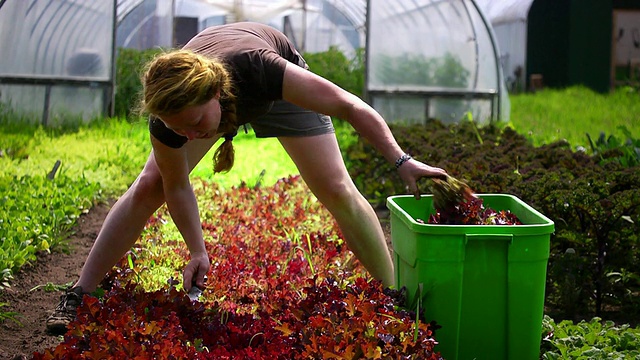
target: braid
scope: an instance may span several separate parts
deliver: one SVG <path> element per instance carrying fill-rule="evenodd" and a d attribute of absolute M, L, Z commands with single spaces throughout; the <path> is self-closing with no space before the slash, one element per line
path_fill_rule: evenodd
<path fill-rule="evenodd" d="M 231 86 L 227 87 L 222 87 L 220 98 L 220 105 L 222 109 L 221 121 L 218 129 L 218 133 L 222 133 L 224 137 L 224 141 L 216 150 L 213 157 L 214 169 L 214 173 L 227 172 L 233 167 L 235 158 L 235 152 L 232 140 L 237 132 L 238 127 L 237 122 L 235 97 L 231 92 Z"/>
<path fill-rule="evenodd" d="M 214 167 L 213 169 L 214 173 L 228 172 L 232 167 L 234 163 L 235 155 L 235 151 L 232 139 L 225 138 L 224 142 L 217 148 L 214 154 L 213 159 Z"/>

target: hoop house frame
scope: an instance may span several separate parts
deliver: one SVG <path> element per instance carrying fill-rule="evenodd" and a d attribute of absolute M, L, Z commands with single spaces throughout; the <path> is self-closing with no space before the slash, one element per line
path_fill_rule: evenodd
<path fill-rule="evenodd" d="M 0 44 L 11 56 L 6 56 L 0 68 L 0 88 L 2 100 L 34 115 L 40 113 L 42 125 L 49 125 L 53 118 L 86 113 L 88 118 L 96 112 L 111 114 L 113 107 L 115 59 L 115 49 L 113 45 L 116 34 L 116 22 L 117 0 L 106 2 L 96 2 L 89 0 L 25 1 L 5 1 L 0 2 L 0 18 L 4 19 L 3 33 L 0 37 Z M 53 107 L 66 105 L 74 109 L 58 108 Z M 22 19 L 17 25 L 15 19 Z M 56 114 L 57 109 L 63 113 Z"/>
<path fill-rule="evenodd" d="M 480 123 L 508 119 L 508 95 L 505 89 L 497 44 L 491 26 L 474 0 L 367 0 L 367 28 L 365 94 L 368 102 L 390 122 L 423 123 L 435 117 L 446 123 L 459 121 L 469 113 Z"/>
<path fill-rule="evenodd" d="M 346 53 L 352 53 L 364 44 L 366 69 L 364 93 L 366 100 L 389 121 L 423 122 L 435 116 L 446 122 L 457 121 L 470 112 L 477 122 L 508 120 L 508 97 L 504 86 L 497 45 L 491 26 L 473 0 L 282 0 L 276 3 L 263 0 L 232 1 L 186 0 L 123 0 L 98 1 L 89 0 L 0 0 L 0 45 L 6 53 L 0 65 L 0 103 L 41 119 L 44 125 L 54 125 L 81 114 L 85 121 L 100 115 L 114 116 L 116 49 L 123 47 L 141 49 L 176 46 L 175 21 L 184 18 L 197 25 L 193 32 L 216 21 L 228 21 L 237 17 L 234 12 L 239 5 L 244 6 L 239 13 L 248 20 L 267 23 L 282 30 L 308 51 L 325 51 L 327 46 L 336 46 Z M 199 11 L 187 12 L 187 1 Z"/>

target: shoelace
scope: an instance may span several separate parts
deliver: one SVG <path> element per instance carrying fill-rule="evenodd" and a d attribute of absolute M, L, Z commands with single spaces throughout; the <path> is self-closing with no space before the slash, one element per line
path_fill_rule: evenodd
<path fill-rule="evenodd" d="M 73 304 L 78 305 L 80 301 L 78 295 L 74 293 L 68 293 L 60 296 L 60 302 L 56 308 L 57 313 L 58 312 L 66 312 L 67 310 L 67 306 L 70 302 Z"/>

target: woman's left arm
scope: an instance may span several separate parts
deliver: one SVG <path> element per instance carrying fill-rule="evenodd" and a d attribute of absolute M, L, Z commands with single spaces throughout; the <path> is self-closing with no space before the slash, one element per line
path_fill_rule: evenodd
<path fill-rule="evenodd" d="M 389 163 L 394 164 L 404 153 L 393 136 L 386 122 L 378 112 L 361 99 L 324 78 L 293 64 L 287 64 L 285 71 L 283 83 L 283 98 L 290 102 L 313 111 L 346 120 L 368 141 L 384 156 Z M 416 182 L 420 177 L 437 177 L 442 178 L 446 176 L 446 172 L 442 169 L 430 166 L 412 159 L 403 164 L 398 170 L 400 175 L 407 185 L 412 193 L 418 194 Z"/>

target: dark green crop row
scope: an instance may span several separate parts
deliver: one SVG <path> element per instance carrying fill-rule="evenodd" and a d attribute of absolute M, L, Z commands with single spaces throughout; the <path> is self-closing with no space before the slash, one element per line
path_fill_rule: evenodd
<path fill-rule="evenodd" d="M 596 316 L 636 323 L 640 321 L 640 249 L 640 165 L 630 160 L 630 154 L 638 151 L 636 138 L 625 142 L 618 141 L 619 147 L 597 150 L 595 155 L 573 151 L 567 142 L 558 142 L 539 147 L 533 147 L 526 138 L 507 127 L 503 129 L 492 126 L 478 128 L 472 121 L 446 127 L 435 121 L 423 126 L 393 126 L 392 131 L 404 149 L 417 158 L 432 165 L 444 168 L 451 174 L 465 181 L 478 193 L 502 193 L 515 195 L 544 214 L 555 222 L 555 232 L 551 237 L 551 253 L 549 261 L 546 303 L 548 314 L 566 319 L 582 319 Z M 376 206 L 383 206 L 387 196 L 406 192 L 395 170 L 367 143 L 359 141 L 346 150 L 346 156 L 350 162 L 350 170 L 359 187 Z M 429 193 L 427 180 L 420 182 L 422 193 Z"/>

